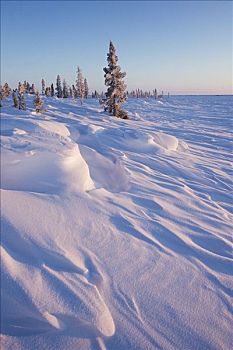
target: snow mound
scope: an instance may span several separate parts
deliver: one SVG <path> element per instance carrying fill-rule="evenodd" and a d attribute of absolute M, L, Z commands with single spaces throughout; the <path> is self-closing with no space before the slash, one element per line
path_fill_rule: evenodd
<path fill-rule="evenodd" d="M 10 190 L 26 191 L 55 194 L 65 192 L 73 192 L 86 191 L 94 189 L 94 184 L 90 176 L 89 169 L 79 150 L 79 146 L 70 139 L 70 132 L 64 123 L 37 119 L 25 119 L 15 118 L 15 120 L 5 119 L 3 134 L 3 149 L 1 154 L 2 180 L 2 188 Z"/>
<path fill-rule="evenodd" d="M 111 192 L 117 192 L 126 191 L 130 188 L 129 181 L 129 177 L 125 169 L 125 168 L 120 159 L 117 159 L 113 161 L 102 155 L 96 151 L 88 147 L 82 147 L 82 153 L 89 167 L 91 177 L 96 184 L 96 187 L 102 187 Z"/>
<path fill-rule="evenodd" d="M 63 137 L 66 137 L 70 136 L 70 133 L 68 129 L 64 124 L 52 121 L 37 121 L 37 125 L 38 124 L 40 128 L 44 129 L 52 133 L 58 134 L 59 135 Z"/>
<path fill-rule="evenodd" d="M 166 134 L 162 133 L 158 133 L 152 137 L 155 143 L 164 149 L 170 151 L 176 151 L 178 147 L 179 142 L 177 138 L 174 136 L 173 136 Z"/>
<path fill-rule="evenodd" d="M 170 151 L 177 151 L 178 149 L 179 140 L 174 136 L 163 133 L 147 132 L 141 131 L 134 129 L 128 128 L 120 128 L 118 129 L 110 129 L 103 132 L 103 136 L 107 136 L 108 140 L 112 137 L 112 143 L 115 144 L 117 143 L 120 146 L 118 147 L 123 149 L 138 152 L 136 151 L 149 152 Z"/>
<path fill-rule="evenodd" d="M 79 148 L 76 144 L 70 149 L 65 150 L 61 154 L 37 150 L 18 153 L 13 153 L 9 151 L 2 152 L 2 188 L 4 189 L 22 191 L 28 191 L 42 193 L 57 193 L 74 191 L 74 192 L 90 190 L 94 188 L 94 184 L 90 176 L 89 168 L 80 153 Z"/>
<path fill-rule="evenodd" d="M 27 132 L 24 130 L 16 128 L 13 129 L 13 134 L 22 135 L 26 134 Z"/>
<path fill-rule="evenodd" d="M 89 168 L 86 162 L 82 156 L 79 149 L 78 145 L 76 145 L 71 149 L 66 151 L 63 155 L 64 156 L 60 164 L 63 171 L 62 175 L 61 180 L 65 185 L 70 192 L 88 191 L 95 188 L 94 184 L 91 178 Z"/>

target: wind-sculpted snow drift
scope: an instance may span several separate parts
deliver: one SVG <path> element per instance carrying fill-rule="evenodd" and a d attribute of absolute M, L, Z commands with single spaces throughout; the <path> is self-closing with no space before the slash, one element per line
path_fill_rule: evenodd
<path fill-rule="evenodd" d="M 107 349 L 111 350 L 150 349 L 229 349 L 231 344 L 232 314 L 232 224 L 230 163 L 231 159 L 230 130 L 231 97 L 183 97 L 158 100 L 129 99 L 125 107 L 129 114 L 130 120 L 120 120 L 103 113 L 95 100 L 89 100 L 81 106 L 75 100 L 46 98 L 44 114 L 37 114 L 30 109 L 26 112 L 13 109 L 10 100 L 5 100 L 2 108 L 1 191 L 2 226 L 1 250 L 2 258 L 2 349 Z M 29 108 L 32 99 L 28 96 Z"/>

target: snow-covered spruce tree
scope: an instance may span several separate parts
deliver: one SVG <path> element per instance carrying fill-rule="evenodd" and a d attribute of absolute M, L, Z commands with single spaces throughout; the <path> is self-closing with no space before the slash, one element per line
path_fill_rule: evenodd
<path fill-rule="evenodd" d="M 24 93 L 19 93 L 18 96 L 18 101 L 19 101 L 18 105 L 19 109 L 24 110 L 26 110 L 26 103 L 24 95 Z"/>
<path fill-rule="evenodd" d="M 46 87 L 45 90 L 45 96 L 47 97 L 51 96 L 51 91 L 50 87 Z"/>
<path fill-rule="evenodd" d="M 154 89 L 153 92 L 153 96 L 154 94 L 155 100 L 158 96 L 157 89 Z"/>
<path fill-rule="evenodd" d="M 73 91 L 72 87 L 69 87 L 69 97 L 73 98 Z"/>
<path fill-rule="evenodd" d="M 72 94 L 74 98 L 77 98 L 77 91 L 74 85 L 72 85 L 72 88 L 73 94 Z"/>
<path fill-rule="evenodd" d="M 25 92 L 25 88 L 23 84 L 19 83 L 18 88 L 18 97 L 19 105 L 19 109 L 24 110 L 26 110 L 26 103 L 24 94 Z"/>
<path fill-rule="evenodd" d="M 52 82 L 51 87 L 51 95 L 53 98 L 54 94 L 54 86 Z"/>
<path fill-rule="evenodd" d="M 104 78 L 105 76 L 105 85 L 108 86 L 107 92 L 105 94 L 106 98 L 101 100 L 100 103 L 103 103 L 106 111 L 110 114 L 116 116 L 120 118 L 127 119 L 128 117 L 125 111 L 121 110 L 121 106 L 126 100 L 126 94 L 125 92 L 126 86 L 123 79 L 126 75 L 126 72 L 121 72 L 121 68 L 117 65 L 118 59 L 116 54 L 116 50 L 112 42 L 110 41 L 109 49 L 109 53 L 107 55 L 108 66 L 103 69 L 105 73 Z"/>
<path fill-rule="evenodd" d="M 84 82 L 84 97 L 87 99 L 89 92 L 89 90 L 87 80 L 85 77 Z"/>
<path fill-rule="evenodd" d="M 57 75 L 56 85 L 57 95 L 58 98 L 62 98 L 62 91 L 61 80 L 60 75 Z"/>
<path fill-rule="evenodd" d="M 42 83 L 42 93 L 44 96 L 45 92 L 45 81 L 42 77 L 41 85 Z"/>
<path fill-rule="evenodd" d="M 34 99 L 33 102 L 35 108 L 37 113 L 41 112 L 41 108 L 44 102 L 43 101 L 40 96 L 38 91 L 37 91 Z"/>
<path fill-rule="evenodd" d="M 26 93 L 27 87 L 27 81 L 25 80 L 23 84 L 24 86 L 24 90 Z"/>
<path fill-rule="evenodd" d="M 81 103 L 82 104 L 85 92 L 84 86 L 84 82 L 82 72 L 79 66 L 78 65 L 77 71 L 76 88 L 77 94 L 77 98 L 79 98 Z"/>
<path fill-rule="evenodd" d="M 30 94 L 33 94 L 34 96 L 35 92 L 35 84 L 32 84 L 30 91 Z"/>
<path fill-rule="evenodd" d="M 4 98 L 4 91 L 1 85 L 0 87 L 0 107 L 2 107 L 2 102 Z"/>
<path fill-rule="evenodd" d="M 4 97 L 9 97 L 11 94 L 11 89 L 8 84 L 9 83 L 5 83 L 3 87 L 3 88 Z"/>
<path fill-rule="evenodd" d="M 29 82 L 27 82 L 26 89 L 26 93 L 30 93 L 30 86 Z"/>
<path fill-rule="evenodd" d="M 67 84 L 65 78 L 63 81 L 63 96 L 64 98 L 68 98 L 69 96 L 69 92 Z"/>
<path fill-rule="evenodd" d="M 19 102 L 17 97 L 16 90 L 13 90 L 12 96 L 13 102 L 13 107 L 18 108 L 19 106 Z"/>

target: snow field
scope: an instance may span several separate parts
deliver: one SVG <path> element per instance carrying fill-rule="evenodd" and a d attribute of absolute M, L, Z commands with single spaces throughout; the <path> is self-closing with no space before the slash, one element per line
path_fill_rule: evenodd
<path fill-rule="evenodd" d="M 44 114 L 34 113 L 28 96 L 29 111 L 13 110 L 10 99 L 2 109 L 1 117 L 2 129 L 2 189 L 1 193 L 2 211 L 2 349 L 107 349 L 112 350 L 141 349 L 229 349 L 231 342 L 232 314 L 232 222 L 231 137 L 231 97 L 172 97 L 159 101 L 148 99 L 129 99 L 125 107 L 131 119 L 123 120 L 108 116 L 102 112 L 96 100 L 88 100 L 82 106 L 70 99 L 46 99 Z"/>

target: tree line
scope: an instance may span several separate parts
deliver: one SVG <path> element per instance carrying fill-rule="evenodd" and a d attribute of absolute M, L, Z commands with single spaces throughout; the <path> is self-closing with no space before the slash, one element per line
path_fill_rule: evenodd
<path fill-rule="evenodd" d="M 14 107 L 19 109 L 26 110 L 25 94 L 35 95 L 33 102 L 37 112 L 41 111 L 43 103 L 41 96 L 50 97 L 79 99 L 82 105 L 83 101 L 89 97 L 95 98 L 99 98 L 99 103 L 104 106 L 104 111 L 114 116 L 125 119 L 128 118 L 127 112 L 121 109 L 122 104 L 126 101 L 128 97 L 142 98 L 147 98 L 152 97 L 156 99 L 163 97 L 163 92 L 159 96 L 156 88 L 152 91 L 143 91 L 142 89 L 138 89 L 130 91 L 126 91 L 126 85 L 124 81 L 126 74 L 125 72 L 121 72 L 121 68 L 118 64 L 118 58 L 116 54 L 116 50 L 111 40 L 107 57 L 108 66 L 103 69 L 104 73 L 105 83 L 107 90 L 105 93 L 101 92 L 100 95 L 96 90 L 89 95 L 89 88 L 87 80 L 83 75 L 82 71 L 79 66 L 77 68 L 76 83 L 70 86 L 67 83 L 65 79 L 61 80 L 61 76 L 57 75 L 55 87 L 53 83 L 47 87 L 44 78 L 41 81 L 41 95 L 34 85 L 26 81 L 23 83 L 19 82 L 18 87 L 12 90 L 7 83 L 0 87 L 0 107 L 2 107 L 2 100 L 6 97 L 12 96 Z"/>

